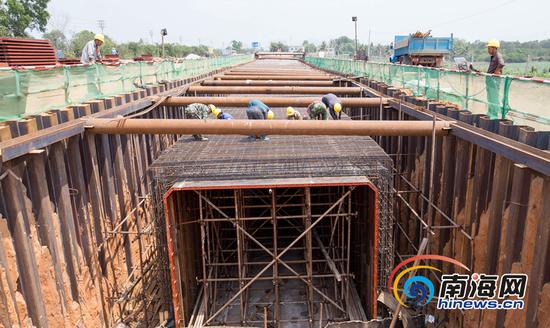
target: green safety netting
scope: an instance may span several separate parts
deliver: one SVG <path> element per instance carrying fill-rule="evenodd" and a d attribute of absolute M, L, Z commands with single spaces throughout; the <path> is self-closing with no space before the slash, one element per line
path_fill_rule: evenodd
<path fill-rule="evenodd" d="M 411 89 L 415 96 L 423 96 L 434 100 L 451 102 L 460 105 L 462 109 L 467 109 L 476 114 L 485 114 L 493 118 L 507 118 L 522 123 L 535 123 L 538 128 L 547 129 L 550 124 L 550 109 L 545 100 L 550 100 L 550 83 L 508 76 L 495 76 L 422 67 L 339 59 L 312 57 L 306 57 L 305 61 L 319 68 L 356 76 L 364 76 L 370 79 L 383 82 L 389 85 Z"/>
<path fill-rule="evenodd" d="M 184 79 L 208 73 L 215 70 L 254 60 L 252 55 L 240 55 L 198 60 L 191 60 L 180 62 L 174 62 L 168 61 L 152 63 L 146 62 L 135 62 L 123 64 L 119 66 L 92 65 L 88 66 L 67 66 L 49 69 L 0 70 L 0 120 L 15 119 L 74 104 L 81 103 L 85 101 L 134 91 L 140 87 L 165 81 Z"/>

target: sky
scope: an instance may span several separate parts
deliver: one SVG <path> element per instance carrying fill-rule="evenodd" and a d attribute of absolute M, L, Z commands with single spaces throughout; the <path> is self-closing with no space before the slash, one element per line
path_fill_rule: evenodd
<path fill-rule="evenodd" d="M 104 20 L 104 33 L 118 42 L 137 41 L 160 42 L 160 28 L 167 28 L 168 34 L 166 41 L 192 45 L 201 43 L 216 48 L 229 46 L 231 40 L 241 40 L 247 47 L 254 41 L 260 42 L 263 47 L 268 47 L 270 41 L 281 41 L 289 45 L 301 45 L 304 39 L 316 43 L 344 35 L 354 38 L 354 27 L 351 17 L 358 16 L 358 42 L 367 43 L 370 37 L 373 43 L 390 44 L 395 34 L 404 34 L 431 29 L 434 36 L 448 36 L 452 33 L 457 37 L 471 41 L 480 40 L 485 41 L 493 38 L 510 41 L 521 41 L 550 39 L 550 0 L 495 0 L 491 1 L 469 0 L 426 0 L 422 1 L 382 0 L 281 0 L 274 1 L 254 0 L 190 0 L 170 1 L 96 0 L 92 2 L 69 0 L 51 0 L 49 7 L 51 17 L 48 27 L 62 29 L 68 36 L 85 28 L 98 33 L 98 20 Z"/>

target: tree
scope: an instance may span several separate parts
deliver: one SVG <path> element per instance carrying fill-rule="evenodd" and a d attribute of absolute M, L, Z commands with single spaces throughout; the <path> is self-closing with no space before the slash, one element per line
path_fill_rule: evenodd
<path fill-rule="evenodd" d="M 302 46 L 303 44 L 304 50 L 307 53 L 312 53 L 317 52 L 317 48 L 314 43 L 310 43 L 306 40 L 304 40 Z"/>
<path fill-rule="evenodd" d="M 287 52 L 288 50 L 288 46 L 281 42 L 271 42 L 270 47 L 270 51 L 273 52 Z"/>
<path fill-rule="evenodd" d="M 319 49 L 319 51 L 326 51 L 327 49 L 327 43 L 324 41 L 323 41 L 320 46 Z"/>
<path fill-rule="evenodd" d="M 41 36 L 45 39 L 50 40 L 55 49 L 59 50 L 63 50 L 65 53 L 68 49 L 68 41 L 64 33 L 60 30 L 55 29 L 49 32 L 45 33 Z"/>
<path fill-rule="evenodd" d="M 355 41 L 350 38 L 346 36 L 341 36 L 340 38 L 334 39 L 329 42 L 330 46 L 335 49 L 336 54 L 354 54 L 355 52 Z"/>
<path fill-rule="evenodd" d="M 243 45 L 241 41 L 233 40 L 231 42 L 231 46 L 233 50 L 237 52 L 237 53 L 241 51 Z"/>
<path fill-rule="evenodd" d="M 27 30 L 31 30 L 35 29 L 44 32 L 49 18 L 49 14 L 47 11 L 47 7 L 49 0 L 9 0 L 0 2 L 0 33 L 6 36 L 21 37 L 28 37 Z"/>

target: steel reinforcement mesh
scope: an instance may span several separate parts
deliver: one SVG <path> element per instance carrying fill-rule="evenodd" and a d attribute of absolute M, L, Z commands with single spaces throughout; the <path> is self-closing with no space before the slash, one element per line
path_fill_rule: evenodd
<path fill-rule="evenodd" d="M 393 267 L 393 245 L 392 238 L 393 222 L 391 185 L 393 185 L 392 162 L 389 156 L 369 137 L 327 136 L 271 136 L 269 141 L 250 140 L 247 136 L 237 135 L 214 136 L 208 135 L 209 141 L 194 141 L 191 136 L 184 136 L 170 148 L 163 152 L 150 168 L 158 189 L 166 191 L 176 182 L 188 181 L 235 180 L 262 179 L 268 180 L 283 178 L 331 177 L 346 176 L 367 176 L 379 190 L 378 210 L 379 220 L 379 287 L 383 288 Z M 223 109 L 237 118 L 244 118 L 245 109 Z M 274 108 L 276 117 L 283 117 L 285 109 Z M 162 202 L 161 193 L 157 193 L 157 201 Z"/>

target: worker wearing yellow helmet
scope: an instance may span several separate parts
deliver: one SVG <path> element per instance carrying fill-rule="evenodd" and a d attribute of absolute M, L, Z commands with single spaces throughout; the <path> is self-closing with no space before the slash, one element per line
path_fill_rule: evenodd
<path fill-rule="evenodd" d="M 340 99 L 335 95 L 331 93 L 324 95 L 321 100 L 325 105 L 328 109 L 331 116 L 333 120 L 339 120 L 341 117 L 341 113 L 342 107 Z"/>
<path fill-rule="evenodd" d="M 288 107 L 287 110 L 287 119 L 290 120 L 301 120 L 303 119 L 301 113 L 296 110 L 292 107 Z"/>
<path fill-rule="evenodd" d="M 499 51 L 500 46 L 500 42 L 497 40 L 490 40 L 487 45 L 488 52 L 491 57 L 489 66 L 487 72 L 490 74 L 501 75 L 504 67 L 505 66 L 503 57 Z"/>
<path fill-rule="evenodd" d="M 101 54 L 99 49 L 105 42 L 105 38 L 103 34 L 97 34 L 94 36 L 94 40 L 88 41 L 82 50 L 81 63 L 87 65 L 95 63 L 101 59 Z"/>
<path fill-rule="evenodd" d="M 215 118 L 223 120 L 232 120 L 233 118 L 234 117 L 230 114 L 222 111 L 222 110 L 211 104 L 212 105 L 209 105 L 212 114 Z"/>
<path fill-rule="evenodd" d="M 487 107 L 487 115 L 492 119 L 503 118 L 503 113 L 501 113 L 501 107 L 500 92 L 501 82 L 499 77 L 491 76 L 487 76 L 486 81 Z M 504 67 L 505 66 L 503 57 L 499 51 L 500 43 L 498 40 L 490 40 L 487 44 L 487 50 L 490 56 L 490 62 L 487 71 L 488 74 L 497 75 L 501 75 Z"/>

